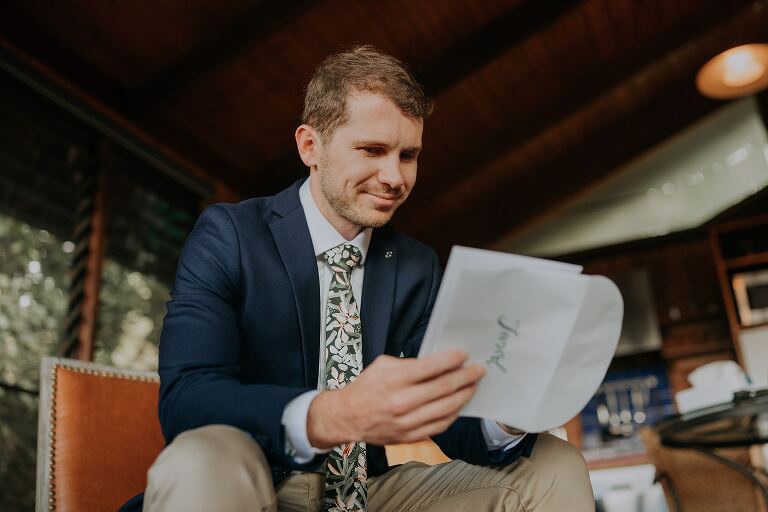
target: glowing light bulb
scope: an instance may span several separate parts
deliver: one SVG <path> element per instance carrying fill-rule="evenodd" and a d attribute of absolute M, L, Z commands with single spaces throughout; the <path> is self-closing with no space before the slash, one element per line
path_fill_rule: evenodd
<path fill-rule="evenodd" d="M 755 81 L 761 77 L 765 71 L 765 67 L 762 63 L 758 61 L 750 48 L 745 46 L 732 49 L 724 54 L 724 62 L 723 83 L 730 87 L 741 87 L 749 84 Z"/>
<path fill-rule="evenodd" d="M 703 65 L 696 78 L 696 85 L 700 92 L 709 97 L 720 99 L 725 99 L 741 97 L 756 93 L 768 87 L 768 44 L 748 44 L 729 49 L 717 55 Z"/>

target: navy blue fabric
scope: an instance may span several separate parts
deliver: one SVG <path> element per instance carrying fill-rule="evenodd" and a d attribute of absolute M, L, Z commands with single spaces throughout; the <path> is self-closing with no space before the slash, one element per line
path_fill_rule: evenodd
<path fill-rule="evenodd" d="M 320 317 L 320 294 L 316 261 L 306 220 L 299 199 L 300 181 L 275 196 L 251 199 L 235 204 L 218 204 L 207 208 L 198 219 L 182 250 L 160 340 L 160 421 L 167 444 L 183 431 L 211 424 L 230 424 L 250 434 L 261 446 L 271 466 L 274 483 L 279 483 L 293 470 L 317 470 L 322 463 L 322 455 L 307 464 L 298 464 L 284 453 L 285 438 L 281 420 L 285 406 L 298 395 L 317 386 L 318 376 Z M 411 357 L 417 355 L 440 284 L 441 269 L 434 251 L 417 241 L 386 227 L 374 230 L 365 264 L 361 315 L 365 366 L 382 353 Z M 529 436 L 517 447 L 501 457 L 499 451 L 488 453 L 478 419 L 462 418 L 434 439 L 448 456 L 476 464 L 504 464 L 529 454 L 536 436 Z M 388 467 L 383 447 L 368 445 L 369 475 L 384 473 Z M 120 510 L 141 510 L 142 500 L 138 495 Z"/>

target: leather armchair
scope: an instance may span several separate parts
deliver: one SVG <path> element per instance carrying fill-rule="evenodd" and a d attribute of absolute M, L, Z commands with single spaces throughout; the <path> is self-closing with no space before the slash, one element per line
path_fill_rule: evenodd
<path fill-rule="evenodd" d="M 164 446 L 157 410 L 160 379 L 156 373 L 127 370 L 87 362 L 49 357 L 43 359 L 41 366 L 37 464 L 37 512 L 50 511 L 62 512 L 79 511 L 97 512 L 117 510 L 122 504 L 145 488 L 147 471 Z M 449 460 L 432 441 L 386 446 L 390 464 L 404 463 L 413 460 L 434 464 Z"/>
<path fill-rule="evenodd" d="M 146 487 L 146 472 L 162 449 L 164 444 L 157 413 L 159 379 L 156 373 L 132 371 L 66 359 L 44 358 L 41 367 L 39 417 L 38 424 L 37 511 L 100 511 L 115 510 Z"/>

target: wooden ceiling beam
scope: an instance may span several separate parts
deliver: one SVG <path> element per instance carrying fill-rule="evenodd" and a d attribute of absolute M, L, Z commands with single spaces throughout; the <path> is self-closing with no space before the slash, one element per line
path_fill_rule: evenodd
<path fill-rule="evenodd" d="M 43 63 L 58 75 L 64 77 L 76 87 L 117 112 L 122 112 L 129 103 L 129 94 L 120 84 L 74 53 L 66 49 L 65 46 L 30 24 L 28 20 L 15 10 L 15 2 L 0 2 L 0 35 L 11 45 L 38 61 Z"/>
<path fill-rule="evenodd" d="M 660 141 L 671 136 L 714 109 L 712 103 L 702 98 L 696 101 L 680 102 L 678 98 L 671 98 L 653 107 L 636 111 L 631 126 L 622 123 L 607 125 L 583 139 L 579 145 L 566 152 L 558 152 L 556 157 L 518 174 L 512 179 L 482 179 L 462 184 L 437 202 L 425 207 L 420 213 L 425 220 L 416 225 L 399 221 L 398 225 L 415 237 L 432 246 L 445 261 L 452 245 L 456 244 L 486 248 L 535 221 L 554 217 L 560 205 L 578 196 L 630 159 L 640 155 Z M 467 190 L 471 186 L 479 186 L 482 193 L 478 194 Z M 664 114 L 664 110 L 676 112 L 674 116 Z M 447 195 L 452 195 L 452 205 L 448 205 Z"/>
<path fill-rule="evenodd" d="M 161 71 L 132 93 L 131 103 L 134 115 L 144 116 L 174 95 L 182 88 L 222 65 L 248 47 L 259 44 L 315 5 L 318 0 L 295 0 L 291 1 L 263 0 L 254 3 L 247 11 L 235 17 L 233 21 L 219 30 L 212 36 L 191 50 L 181 59 L 169 67 Z"/>
<path fill-rule="evenodd" d="M 174 149 L 183 145 L 159 139 L 157 133 L 149 134 L 117 112 L 49 67 L 0 36 L 0 72 L 9 74 L 88 126 L 112 140 L 159 172 L 164 173 L 177 183 L 202 196 L 208 196 L 213 188 L 218 197 L 242 197 L 222 177 L 222 168 L 225 172 L 230 169 L 227 163 L 197 147 L 195 157 L 199 155 L 204 167 Z M 173 130 L 174 135 L 179 131 Z M 214 169 L 215 173 L 207 170 Z"/>
<path fill-rule="evenodd" d="M 579 81 L 568 84 L 568 93 L 554 97 L 532 119 L 507 125 L 507 130 L 477 138 L 479 147 L 472 148 L 468 145 L 465 152 L 466 157 L 447 163 L 440 162 L 432 166 L 434 172 L 420 171 L 419 188 L 435 196 L 445 192 L 470 169 L 481 168 L 492 163 L 503 152 L 526 141 L 624 81 L 636 71 L 652 63 L 660 56 L 717 25 L 725 19 L 748 9 L 752 0 L 732 0 L 699 12 L 695 23 L 687 23 L 678 30 L 671 31 L 665 37 L 639 42 L 632 54 L 611 66 L 601 66 L 584 72 Z M 477 71 L 493 60 L 482 55 L 484 51 L 495 53 L 496 58 L 567 13 L 573 2 L 560 2 L 557 9 L 548 11 L 541 5 L 550 5 L 545 2 L 527 2 L 500 18 L 501 22 L 493 21 L 468 42 L 453 49 L 424 68 L 415 67 L 417 77 L 431 89 L 430 94 L 435 97 L 468 75 L 451 72 L 455 58 L 457 70 L 463 67 L 468 73 Z M 246 185 L 246 191 L 255 195 L 275 193 L 308 172 L 293 150 L 252 177 Z M 421 216 L 421 206 L 410 201 L 401 208 L 400 217 L 416 218 Z M 502 38 L 505 27 L 508 44 L 500 44 L 500 49 L 488 51 L 488 46 Z M 525 9 L 529 19 L 515 18 L 511 13 L 521 14 L 521 9 Z M 476 66 L 462 63 L 471 61 L 473 51 L 478 62 Z M 537 22 L 536 31 L 528 29 Z M 430 73 L 435 73 L 437 78 L 430 78 Z M 480 35 L 488 29 L 489 35 Z M 518 33 L 525 36 L 509 36 Z"/>
<path fill-rule="evenodd" d="M 679 27 L 655 38 L 639 41 L 635 47 L 607 67 L 597 59 L 578 76 L 573 76 L 563 83 L 563 93 L 552 97 L 538 108 L 534 115 L 521 119 L 511 118 L 509 123 L 504 124 L 504 129 L 493 133 L 484 133 L 473 141 L 468 140 L 464 153 L 465 157 L 445 162 L 437 161 L 427 170 L 420 171 L 419 186 L 423 189 L 428 190 L 433 197 L 446 192 L 458 181 L 467 175 L 466 169 L 480 169 L 491 164 L 502 155 L 544 132 L 559 121 L 571 115 L 624 82 L 640 69 L 646 68 L 665 55 L 689 41 L 700 37 L 728 20 L 751 15 L 754 9 L 752 0 L 734 0 L 697 11 L 695 19 L 688 19 Z M 405 217 L 420 217 L 421 213 L 411 204 L 406 204 L 401 215 Z"/>
<path fill-rule="evenodd" d="M 432 245 L 445 257 L 453 243 L 484 247 L 517 231 L 530 222 L 552 215 L 558 206 L 576 197 L 599 180 L 604 179 L 624 163 L 674 134 L 721 104 L 704 98 L 695 91 L 692 81 L 697 69 L 710 56 L 723 48 L 760 37 L 768 23 L 768 9 L 754 6 L 705 34 L 681 46 L 637 73 L 633 77 L 522 145 L 512 149 L 440 196 L 430 204 L 423 204 L 413 216 L 401 217 L 397 221 L 413 235 Z M 627 110 L 625 97 L 646 89 Z M 570 143 L 569 147 L 553 144 L 564 141 Z"/>
<path fill-rule="evenodd" d="M 470 75 L 481 69 L 510 49 L 520 44 L 533 35 L 544 30 L 568 11 L 581 3 L 581 0 L 561 0 L 551 1 L 527 0 L 519 3 L 502 15 L 494 19 L 467 40 L 462 42 L 439 57 L 414 70 L 414 74 L 429 96 L 435 97 Z"/>
<path fill-rule="evenodd" d="M 546 28 L 572 8 L 580 4 L 582 0 L 557 0 L 545 2 L 534 0 L 526 0 L 517 4 L 500 17 L 494 19 L 467 40 L 448 50 L 436 59 L 420 66 L 413 66 L 414 75 L 430 97 L 435 97 L 473 73 L 478 71 L 516 45 L 520 44 L 532 35 Z M 301 163 L 294 149 L 267 167 L 252 179 L 248 189 L 257 195 L 274 193 L 307 173 L 306 169 Z"/>

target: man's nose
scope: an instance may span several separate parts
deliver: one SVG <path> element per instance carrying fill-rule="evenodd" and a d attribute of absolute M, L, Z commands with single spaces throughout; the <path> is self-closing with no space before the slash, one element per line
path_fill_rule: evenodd
<path fill-rule="evenodd" d="M 378 181 L 382 184 L 387 185 L 393 189 L 399 189 L 404 183 L 403 175 L 401 171 L 401 163 L 398 155 L 396 158 L 388 158 L 384 161 L 383 161 L 378 174 Z"/>

